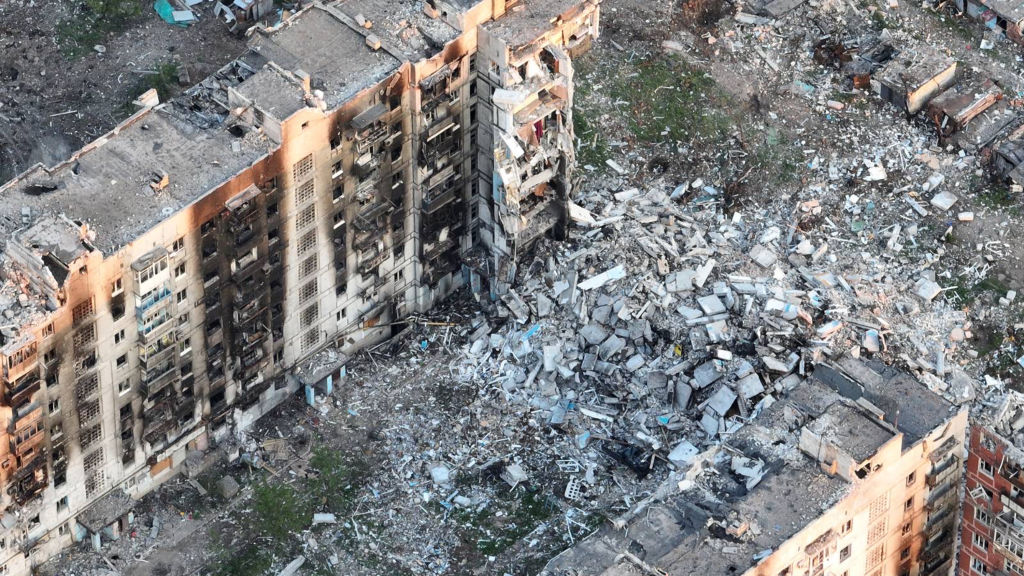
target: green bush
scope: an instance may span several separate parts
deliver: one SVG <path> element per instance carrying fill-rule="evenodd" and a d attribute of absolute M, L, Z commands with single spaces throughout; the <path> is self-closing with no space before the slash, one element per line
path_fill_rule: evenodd
<path fill-rule="evenodd" d="M 131 18 L 141 13 L 143 3 L 138 0 L 87 0 L 73 11 L 70 17 L 57 23 L 56 30 L 56 42 L 67 58 L 77 58 L 89 52 L 96 45 L 104 42 L 108 34 L 121 30 Z"/>
<path fill-rule="evenodd" d="M 142 4 L 137 0 L 86 0 L 86 5 L 89 9 L 91 13 L 97 17 L 117 24 L 121 24 L 128 19 L 140 13 Z"/>
<path fill-rule="evenodd" d="M 356 494 L 362 483 L 362 479 L 365 475 L 365 468 L 359 463 L 351 464 L 346 462 L 341 452 L 329 448 L 321 445 L 314 448 L 309 466 L 319 474 L 309 480 L 310 492 L 316 495 L 319 502 L 324 502 L 329 511 L 338 514 L 345 514 L 351 509 Z"/>
<path fill-rule="evenodd" d="M 312 507 L 308 500 L 289 485 L 265 481 L 255 486 L 253 504 L 256 517 L 256 527 L 260 534 L 279 543 L 285 542 L 294 534 L 302 531 L 311 523 Z"/>

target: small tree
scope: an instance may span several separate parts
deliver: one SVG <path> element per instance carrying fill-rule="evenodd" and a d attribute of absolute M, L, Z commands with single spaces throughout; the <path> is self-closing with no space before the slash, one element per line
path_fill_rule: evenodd
<path fill-rule="evenodd" d="M 261 533 L 279 543 L 285 542 L 291 535 L 299 533 L 308 526 L 311 521 L 311 507 L 310 502 L 289 485 L 264 481 L 255 487 L 254 496 L 254 510 L 257 516 L 258 528 Z"/>

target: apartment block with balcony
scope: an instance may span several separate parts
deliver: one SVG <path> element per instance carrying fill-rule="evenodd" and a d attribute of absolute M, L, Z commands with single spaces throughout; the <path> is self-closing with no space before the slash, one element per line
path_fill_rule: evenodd
<path fill-rule="evenodd" d="M 751 421 L 732 433 L 723 445 L 701 453 L 695 448 L 665 496 L 641 506 L 637 515 L 623 517 L 548 563 L 548 574 L 560 576 L 576 572 L 605 576 L 623 576 L 640 572 L 659 574 L 731 574 L 751 576 L 942 576 L 953 574 L 959 505 L 958 492 L 967 415 L 907 375 L 885 367 L 848 358 L 816 366 L 810 378 L 790 377 L 781 382 L 780 391 L 754 406 Z"/>
<path fill-rule="evenodd" d="M 54 167 L 37 165 L 0 187 L 0 362 L 4 389 L 0 412 L 5 439 L 0 442 L 0 572 L 21 576 L 78 538 L 102 544 L 104 526 L 116 533 L 129 497 L 140 497 L 182 469 L 189 453 L 224 443 L 303 387 L 308 399 L 331 388 L 351 353 L 389 337 L 392 327 L 468 284 L 482 297 L 498 297 L 515 276 L 515 258 L 538 236 L 564 228 L 572 165 L 572 58 L 596 37 L 600 4 L 594 0 L 430 0 L 420 3 L 379 0 L 339 0 L 312 3 L 272 30 L 255 30 L 246 53 L 176 99 L 161 103 L 153 91 L 139 98 L 135 115 Z"/>
<path fill-rule="evenodd" d="M 1010 391 L 999 404 L 986 412 L 971 425 L 967 461 L 966 486 L 960 543 L 959 574 L 966 576 L 1007 576 L 1024 574 L 1024 452 L 1020 448 L 1024 443 L 1024 395 Z"/>

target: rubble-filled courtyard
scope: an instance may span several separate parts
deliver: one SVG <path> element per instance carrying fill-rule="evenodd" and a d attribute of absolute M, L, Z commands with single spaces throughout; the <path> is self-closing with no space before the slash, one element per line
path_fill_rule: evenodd
<path fill-rule="evenodd" d="M 477 301 L 464 291 L 430 314 L 401 323 L 396 337 L 353 358 L 333 393 L 309 404 L 298 395 L 239 438 L 186 462 L 186 472 L 134 505 L 134 528 L 97 553 L 85 542 L 44 566 L 43 574 L 167 576 L 286 574 L 540 574 L 551 559 L 604 525 L 623 526 L 684 483 L 714 483 L 707 475 L 684 475 L 695 455 L 718 446 L 816 365 L 848 357 L 901 369 L 950 402 L 976 409 L 1024 383 L 1024 291 L 1022 190 L 1007 174 L 1001 150 L 1012 150 L 1021 134 L 1024 48 L 949 7 L 863 0 L 823 0 L 758 2 L 603 0 L 602 37 L 575 64 L 575 121 L 578 167 L 568 240 L 543 239 L 520 263 L 513 289 L 495 302 Z M 899 78 L 939 76 L 952 66 L 962 100 L 909 115 L 861 80 L 884 42 L 907 67 Z M 939 114 L 960 109 L 993 85 L 1001 95 L 955 131 Z"/>

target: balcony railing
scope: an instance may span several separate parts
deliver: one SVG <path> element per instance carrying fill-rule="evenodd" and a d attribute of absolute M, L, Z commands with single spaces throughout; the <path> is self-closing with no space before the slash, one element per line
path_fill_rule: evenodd
<path fill-rule="evenodd" d="M 137 317 L 142 318 L 152 309 L 163 303 L 168 302 L 172 292 L 167 286 L 162 286 L 144 299 L 137 299 L 136 304 L 136 311 Z"/>
<path fill-rule="evenodd" d="M 936 463 L 942 461 L 958 444 L 956 437 L 950 436 L 928 456 L 932 463 Z"/>
<path fill-rule="evenodd" d="M 168 364 L 166 368 L 161 372 L 152 376 L 140 383 L 140 392 L 144 397 L 151 398 L 157 395 L 176 379 L 178 373 L 174 364 Z"/>
<path fill-rule="evenodd" d="M 960 466 L 960 458 L 951 454 L 949 457 L 936 463 L 932 469 L 926 476 L 926 484 L 932 488 L 959 474 Z"/>
<path fill-rule="evenodd" d="M 31 398 L 31 396 L 41 388 L 41 380 L 37 377 L 27 377 L 12 385 L 4 387 L 4 400 L 11 406 L 18 406 Z"/>
<path fill-rule="evenodd" d="M 160 316 L 153 319 L 148 324 L 138 323 L 138 330 L 142 343 L 147 345 L 156 342 L 172 328 L 176 324 L 172 320 L 172 316 L 163 311 Z"/>

